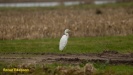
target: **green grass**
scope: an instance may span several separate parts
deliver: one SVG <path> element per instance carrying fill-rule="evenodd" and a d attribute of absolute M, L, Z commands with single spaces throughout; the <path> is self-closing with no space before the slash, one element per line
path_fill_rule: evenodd
<path fill-rule="evenodd" d="M 93 75 L 132 75 L 133 73 L 133 66 L 131 65 L 118 64 L 118 65 L 107 64 L 101 63 L 93 63 L 95 68 L 96 68 L 96 73 Z M 51 68 L 49 69 L 53 70 L 58 66 L 70 67 L 74 67 L 76 65 L 69 65 L 67 64 L 63 65 L 65 64 L 54 63 L 52 64 L 47 64 L 46 67 Z M 84 68 L 85 64 L 79 64 L 80 68 Z M 80 66 L 81 65 L 83 66 Z"/>
<path fill-rule="evenodd" d="M 133 75 L 133 66 L 131 65 L 118 64 L 118 65 L 105 64 L 101 63 L 94 63 L 94 67 L 96 68 L 96 72 L 92 75 Z M 37 74 L 42 75 L 51 75 L 51 73 L 53 73 L 56 68 L 56 67 L 61 66 L 68 68 L 67 67 L 69 68 L 77 66 L 75 65 L 74 65 L 70 64 L 72 65 L 66 64 L 52 63 L 54 64 L 45 64 L 45 67 L 49 69 L 47 70 L 51 72 L 47 72 L 45 73 L 41 65 L 37 65 L 34 72 L 33 71 L 32 75 L 39 75 Z M 6 63 L 0 63 L 0 72 L 3 72 L 2 70 L 4 69 L 2 68 L 8 68 Z M 6 74 L 11 75 L 15 75 L 11 72 L 10 74 L 10 72 L 6 72 Z M 80 67 L 80 68 L 84 68 L 85 64 L 81 66 Z M 29 75 L 29 73 L 25 73 L 25 75 Z M 14 68 L 14 66 L 10 67 L 10 68 Z M 30 65 L 33 66 L 35 65 Z M 13 65 L 15 65 L 14 63 Z M 21 74 L 20 72 L 19 74 Z"/>
<path fill-rule="evenodd" d="M 0 40 L 0 51 L 1 53 L 10 52 L 22 52 L 26 53 L 24 52 L 33 53 L 43 53 L 41 52 L 48 53 L 73 53 L 71 54 L 76 53 L 94 53 L 101 52 L 105 50 L 112 50 L 124 53 L 124 52 L 128 53 L 129 52 L 133 52 L 133 35 L 128 35 L 130 36 L 114 36 L 94 37 L 78 38 L 70 37 L 68 41 L 68 43 L 64 50 L 62 51 L 64 52 L 59 51 L 58 46 L 59 48 L 59 42 L 60 38 L 46 38 L 42 39 L 28 40 Z"/>
<path fill-rule="evenodd" d="M 117 65 L 111 65 L 107 64 L 107 65 L 99 63 L 94 63 L 95 68 L 96 66 L 97 71 L 96 75 L 132 75 L 133 73 L 133 66 L 131 65 L 125 65 L 121 64 Z"/>

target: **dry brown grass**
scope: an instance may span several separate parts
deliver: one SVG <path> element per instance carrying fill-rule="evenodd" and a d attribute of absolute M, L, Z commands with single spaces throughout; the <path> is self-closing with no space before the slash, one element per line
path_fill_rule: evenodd
<path fill-rule="evenodd" d="M 79 37 L 98 36 L 107 36 L 118 35 L 123 36 L 131 34 L 133 34 L 133 9 L 128 7 L 129 8 L 122 8 L 118 7 L 120 8 L 104 8 L 98 9 L 102 12 L 100 14 L 96 14 L 97 9 L 78 9 L 80 10 L 74 9 L 76 10 L 69 9 L 65 9 L 47 10 L 40 9 L 32 10 L 22 10 L 20 11 L 16 10 L 12 10 L 0 11 L 0 39 L 27 39 L 44 38 L 48 37 L 50 38 L 61 37 L 64 31 L 64 29 L 68 28 L 72 31 L 70 35 L 74 37 Z"/>
<path fill-rule="evenodd" d="M 69 66 L 71 67 L 58 66 L 55 70 L 54 75 L 94 75 L 94 74 L 96 71 L 95 67 L 93 66 L 94 65 L 89 63 L 87 64 L 82 68 L 78 66 L 73 67 Z"/>

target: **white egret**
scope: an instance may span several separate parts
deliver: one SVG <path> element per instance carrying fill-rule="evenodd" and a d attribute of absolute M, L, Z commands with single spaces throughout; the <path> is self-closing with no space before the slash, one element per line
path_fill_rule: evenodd
<path fill-rule="evenodd" d="M 64 34 L 61 38 L 59 44 L 59 50 L 62 51 L 66 45 L 68 40 L 69 36 L 68 32 L 71 30 L 67 29 L 64 31 Z"/>

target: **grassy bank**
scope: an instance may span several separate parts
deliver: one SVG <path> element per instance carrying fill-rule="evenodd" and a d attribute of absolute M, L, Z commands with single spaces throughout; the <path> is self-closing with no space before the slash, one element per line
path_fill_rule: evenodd
<path fill-rule="evenodd" d="M 91 53 L 95 52 L 93 53 L 101 52 L 105 50 L 112 50 L 120 52 L 124 52 L 128 53 L 129 52 L 133 52 L 133 38 L 132 40 L 133 36 L 132 35 L 128 36 L 114 36 L 98 37 L 92 37 L 82 38 L 84 37 L 78 38 L 71 38 L 71 36 L 66 47 L 63 52 L 60 52 L 58 48 L 59 44 L 58 46 L 60 38 L 47 38 L 43 39 L 29 40 L 0 40 L 0 52 L 22 52 L 27 53 L 25 52 L 32 53 L 40 53 L 44 52 L 49 53 L 88 53 L 93 52 Z"/>

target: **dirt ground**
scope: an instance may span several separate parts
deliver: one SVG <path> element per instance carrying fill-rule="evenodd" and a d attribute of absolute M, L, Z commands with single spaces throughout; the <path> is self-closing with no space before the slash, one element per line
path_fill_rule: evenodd
<path fill-rule="evenodd" d="M 60 54 L 44 53 L 0 53 L 0 62 L 14 63 L 21 64 L 42 64 L 47 63 L 45 64 L 56 63 L 60 63 L 73 64 L 77 64 L 89 62 L 99 62 L 103 63 L 116 64 L 129 64 L 133 65 L 133 53 L 126 53 L 124 54 L 113 51 L 105 51 L 101 53 L 96 54 L 98 53 L 79 54 Z"/>

